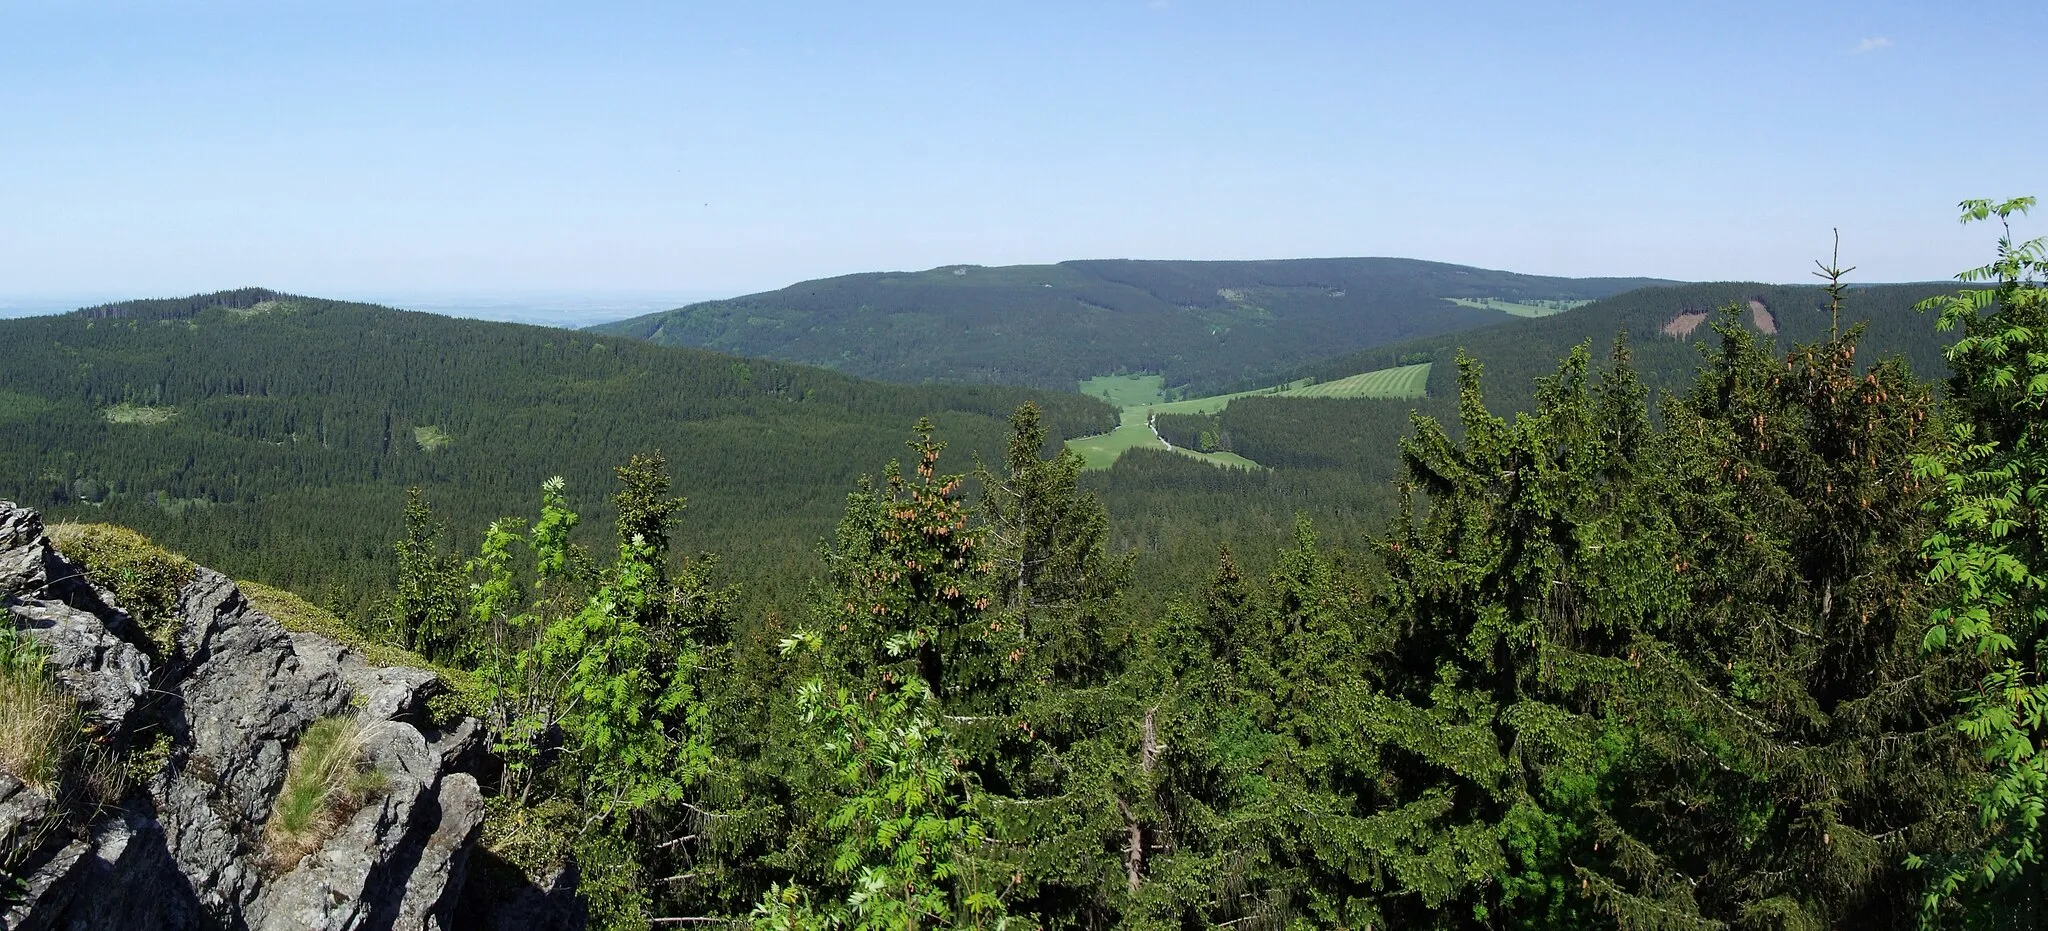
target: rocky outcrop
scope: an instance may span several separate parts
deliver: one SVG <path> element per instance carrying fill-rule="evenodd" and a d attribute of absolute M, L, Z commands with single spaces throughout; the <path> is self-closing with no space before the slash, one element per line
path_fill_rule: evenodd
<path fill-rule="evenodd" d="M 483 819 L 483 796 L 469 767 L 479 756 L 479 729 L 473 719 L 432 725 L 424 704 L 436 677 L 419 669 L 374 666 L 328 637 L 287 631 L 248 603 L 228 578 L 202 568 L 182 592 L 176 650 L 161 656 L 108 593 L 95 587 L 51 546 L 34 513 L 0 501 L 0 610 L 49 654 L 51 671 L 78 699 L 99 754 L 118 755 L 135 780 L 118 799 L 81 803 L 69 787 L 52 796 L 0 772 L 0 861 L 14 889 L 0 889 L 0 929 L 132 929 L 415 929 L 449 927 Z M 311 852 L 286 869 L 269 858 L 262 835 L 297 739 L 314 720 L 353 713 L 364 732 L 365 758 L 383 774 L 382 787 Z"/>

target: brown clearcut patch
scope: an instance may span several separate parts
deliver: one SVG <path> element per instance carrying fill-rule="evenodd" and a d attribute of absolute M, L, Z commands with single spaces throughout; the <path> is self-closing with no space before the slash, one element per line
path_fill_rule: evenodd
<path fill-rule="evenodd" d="M 1753 326 L 1764 334 L 1775 335 L 1777 331 L 1774 315 L 1760 299 L 1752 299 L 1748 302 Z"/>
<path fill-rule="evenodd" d="M 1684 339 L 1690 336 L 1709 316 L 1706 312 L 1689 312 L 1679 314 L 1666 323 L 1662 328 L 1662 332 L 1668 336 L 1679 339 Z"/>

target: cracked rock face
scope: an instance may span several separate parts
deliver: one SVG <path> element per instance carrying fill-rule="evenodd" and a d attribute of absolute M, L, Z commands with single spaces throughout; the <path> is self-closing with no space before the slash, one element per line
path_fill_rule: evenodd
<path fill-rule="evenodd" d="M 169 736 L 168 760 L 113 808 L 82 812 L 0 772 L 0 864 L 28 890 L 8 906 L 0 927 L 12 929 L 418 929 L 448 927 L 482 823 L 484 799 L 473 774 L 458 769 L 475 756 L 479 730 L 474 720 L 423 732 L 425 696 L 435 677 L 424 670 L 371 666 L 340 644 L 314 634 L 291 634 L 248 604 L 229 578 L 202 568 L 181 594 L 177 652 L 158 663 L 122 608 L 52 548 L 35 513 L 0 501 L 0 612 L 46 650 L 54 676 L 75 695 L 100 744 L 111 751 Z M 263 849 L 263 827 L 285 778 L 292 747 L 311 722 L 352 709 L 364 731 L 365 756 L 383 775 L 384 787 L 288 872 L 278 873 Z"/>
<path fill-rule="evenodd" d="M 91 585 L 80 570 L 55 552 L 36 513 L 0 501 L 0 601 L 12 616 L 14 626 L 33 638 L 49 657 L 49 669 L 78 699 L 89 726 L 105 735 L 125 734 L 131 717 L 147 689 L 153 667 L 148 655 L 131 642 L 135 627 L 107 593 Z"/>

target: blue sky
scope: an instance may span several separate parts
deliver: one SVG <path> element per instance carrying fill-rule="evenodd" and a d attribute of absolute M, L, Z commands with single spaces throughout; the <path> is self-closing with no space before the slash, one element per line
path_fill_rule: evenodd
<path fill-rule="evenodd" d="M 2048 132 L 2035 110 L 2048 81 L 2021 42 L 2048 28 L 2046 3 L 1340 3 L 1159 0 L 909 3 L 619 3 L 0 0 L 0 295 L 167 295 L 249 284 L 334 296 L 621 295 L 654 302 L 764 289 L 839 272 L 1103 257 L 1204 258 L 1401 255 L 1547 274 L 1802 280 L 1841 226 L 1845 259 L 1867 281 L 1942 278 L 1987 256 L 1991 233 L 1954 223 L 1960 198 L 2048 192 Z"/>

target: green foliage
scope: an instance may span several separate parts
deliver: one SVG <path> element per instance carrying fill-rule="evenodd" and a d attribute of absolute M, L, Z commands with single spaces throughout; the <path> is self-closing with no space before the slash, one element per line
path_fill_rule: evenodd
<path fill-rule="evenodd" d="M 172 743 L 169 733 L 158 733 L 145 744 L 131 746 L 123 765 L 126 779 L 130 784 L 146 785 L 161 774 L 170 761 Z"/>
<path fill-rule="evenodd" d="M 1626 927 L 1702 926 L 1765 920 L 1799 927 L 1910 916 L 1919 885 L 1902 863 L 1910 845 L 1958 852 L 1978 840 L 1954 819 L 1957 796 L 1973 777 L 1950 724 L 1957 665 L 1919 652 L 1912 619 L 1926 599 L 1915 560 L 1928 494 L 1906 465 L 1942 442 L 1926 389 L 1893 361 L 1862 369 L 1854 359 L 1858 328 L 1782 359 L 1746 328 L 1729 325 L 1691 394 L 1666 404 L 1661 428 L 1651 422 L 1626 352 L 1595 382 L 1583 348 L 1537 388 L 1537 410 L 1510 423 L 1490 413 L 1478 392 L 1476 364 L 1465 361 L 1460 440 L 1426 420 L 1406 448 L 1411 485 L 1430 506 L 1385 544 L 1390 577 L 1382 611 L 1404 619 L 1376 706 L 1363 719 L 1386 754 L 1417 753 L 1426 764 L 1383 804 L 1418 804 L 1441 792 L 1460 799 L 1454 817 L 1435 816 L 1426 849 L 1453 849 L 1461 831 L 1483 829 L 1498 839 L 1471 855 L 1500 864 L 1477 875 L 1431 870 L 1405 881 L 1421 904 L 1544 926 L 1579 927 L 1604 915 Z M 1414 899 L 1394 898 L 1387 914 L 1412 914 Z"/>
<path fill-rule="evenodd" d="M 550 798 L 531 805 L 523 805 L 509 795 L 498 795 L 487 799 L 481 842 L 484 848 L 528 877 L 547 878 L 568 864 L 575 838 L 582 831 L 584 816 L 575 803 L 566 798 Z"/>
<path fill-rule="evenodd" d="M 820 730 L 819 766 L 834 774 L 843 797 L 823 826 L 838 839 L 828 868 L 835 886 L 845 891 L 822 902 L 772 889 L 753 912 L 753 927 L 765 929 L 851 928 L 863 931 L 927 928 L 1007 928 L 1006 911 L 993 889 L 1002 877 L 985 868 L 976 852 L 988 840 L 988 825 L 974 813 L 973 782 L 961 772 L 957 756 L 933 711 L 937 699 L 915 674 L 899 684 L 879 687 L 865 699 L 842 688 L 829 693 L 820 681 L 805 685 L 797 698 L 806 722 Z"/>
<path fill-rule="evenodd" d="M 2048 238 L 2014 241 L 2009 221 L 2036 206 L 2032 197 L 1999 202 L 1967 201 L 1962 204 L 1964 223 L 1997 219 L 2004 227 L 1993 262 L 1958 277 L 1995 286 L 1928 300 L 1924 306 L 1939 311 L 1941 329 L 1962 328 L 1962 336 L 1949 350 L 1951 405 L 1956 417 L 1953 449 L 1916 459 L 1917 474 L 1940 487 L 1941 526 L 1926 538 L 1925 555 L 1945 597 L 1933 611 L 1925 645 L 1973 656 L 1986 670 L 1969 695 L 1961 729 L 1980 746 L 1993 778 L 1975 794 L 1979 819 L 1993 834 L 1989 843 L 1962 856 L 1926 858 L 1937 867 L 1938 882 L 1925 901 L 1930 918 L 1998 888 L 2042 883 L 2043 817 L 2048 814 L 2048 686 L 2042 679 L 2042 659 L 2048 656 L 2048 457 L 2048 278 Z"/>
<path fill-rule="evenodd" d="M 179 617 L 177 607 L 182 590 L 193 578 L 196 568 L 190 560 L 156 546 L 138 532 L 109 524 L 60 524 L 51 529 L 52 540 L 64 555 L 81 565 L 90 581 L 110 591 L 164 657 L 176 652 Z"/>
<path fill-rule="evenodd" d="M 400 648 L 446 660 L 458 647 L 462 632 L 459 624 L 462 616 L 460 561 L 442 552 L 440 542 L 446 527 L 437 521 L 419 488 L 407 489 L 404 513 L 404 535 L 394 546 L 398 563 L 398 576 L 388 624 Z"/>
<path fill-rule="evenodd" d="M 942 475 L 937 471 L 944 444 L 934 439 L 934 425 L 920 420 L 911 449 L 918 455 L 912 476 L 904 476 L 897 461 L 888 463 L 880 489 L 867 482 L 849 498 L 829 559 L 835 606 L 831 612 L 828 660 L 853 681 L 880 673 L 899 681 L 917 675 L 941 698 L 970 695 L 991 687 L 1014 663 L 1006 659 L 1018 643 L 1018 630 L 980 618 L 992 603 L 996 569 L 970 524 L 961 475 Z"/>
<path fill-rule="evenodd" d="M 79 742 L 81 723 L 74 698 L 56 683 L 46 668 L 46 656 L 33 640 L 9 626 L 0 629 L 0 769 L 45 793 L 53 793 L 65 765 L 71 760 Z"/>
<path fill-rule="evenodd" d="M 600 567 L 569 540 L 582 518 L 568 505 L 565 482 L 555 477 L 543 483 L 540 516 L 531 523 L 507 517 L 489 526 L 478 554 L 463 567 L 469 579 L 466 613 L 480 660 L 493 745 L 507 766 L 493 817 L 505 822 L 488 837 L 497 855 L 537 878 L 573 858 L 597 927 L 641 928 L 664 895 L 650 884 L 649 863 L 673 857 L 683 841 L 658 843 L 703 810 L 690 800 L 713 768 L 715 730 L 703 683 L 723 669 L 721 642 L 729 636 L 735 592 L 714 586 L 715 562 L 704 558 L 671 567 L 666 549 L 682 500 L 670 498 L 666 461 L 657 456 L 636 456 L 618 470 L 616 557 Z M 685 871 L 663 882 L 694 878 Z"/>

